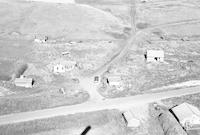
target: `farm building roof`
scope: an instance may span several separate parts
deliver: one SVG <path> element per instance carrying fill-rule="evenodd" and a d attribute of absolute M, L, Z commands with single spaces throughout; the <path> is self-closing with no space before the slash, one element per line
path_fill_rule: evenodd
<path fill-rule="evenodd" d="M 200 112 L 198 108 L 190 104 L 186 103 L 183 103 L 177 106 L 172 108 L 172 110 L 179 120 L 180 122 L 184 122 L 186 120 L 184 119 L 193 118 L 191 117 L 195 116 L 200 118 Z"/>
<path fill-rule="evenodd" d="M 146 53 L 147 57 L 164 57 L 164 51 L 162 50 L 147 50 Z"/>

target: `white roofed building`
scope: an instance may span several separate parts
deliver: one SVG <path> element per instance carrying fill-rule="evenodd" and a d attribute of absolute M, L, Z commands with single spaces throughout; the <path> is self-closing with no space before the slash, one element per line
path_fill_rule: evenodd
<path fill-rule="evenodd" d="M 174 107 L 171 109 L 177 118 L 180 123 L 186 130 L 199 127 L 200 129 L 200 110 L 196 107 L 190 104 L 186 103 L 183 103 L 179 105 Z"/>
<path fill-rule="evenodd" d="M 162 50 L 147 50 L 145 56 L 146 61 L 149 62 L 164 62 L 164 51 Z"/>
<path fill-rule="evenodd" d="M 140 125 L 140 121 L 138 118 L 137 120 L 134 114 L 131 110 L 127 110 L 129 111 L 124 112 L 122 115 L 124 119 L 127 126 L 128 127 L 132 128 L 137 127 Z"/>
<path fill-rule="evenodd" d="M 31 78 L 27 78 L 23 76 L 20 76 L 20 78 L 16 78 L 14 82 L 15 84 L 15 86 L 28 88 L 32 88 L 33 86 L 33 79 Z"/>
<path fill-rule="evenodd" d="M 123 90 L 123 81 L 120 75 L 109 75 L 107 76 L 106 77 L 107 84 L 111 87 L 114 87 L 119 90 Z"/>

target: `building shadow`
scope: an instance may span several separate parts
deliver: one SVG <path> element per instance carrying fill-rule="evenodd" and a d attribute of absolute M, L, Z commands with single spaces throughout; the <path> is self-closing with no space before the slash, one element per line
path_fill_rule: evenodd
<path fill-rule="evenodd" d="M 88 125 L 80 135 L 85 135 L 91 130 L 91 126 L 89 124 L 89 127 Z"/>

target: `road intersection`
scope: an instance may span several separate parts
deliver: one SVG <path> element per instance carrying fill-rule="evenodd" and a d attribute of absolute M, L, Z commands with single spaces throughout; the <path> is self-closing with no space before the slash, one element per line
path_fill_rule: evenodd
<path fill-rule="evenodd" d="M 31 121 L 41 119 L 45 119 L 58 116 L 62 116 L 72 114 L 79 113 L 83 113 L 96 111 L 108 109 L 118 109 L 122 111 L 132 107 L 139 106 L 149 103 L 160 101 L 160 100 L 175 97 L 179 97 L 181 96 L 193 94 L 200 93 L 200 85 L 196 87 L 186 88 L 164 92 L 147 94 L 133 96 L 127 97 L 110 99 L 102 100 L 101 102 L 97 101 L 90 101 L 90 100 L 84 103 L 75 105 L 68 106 L 64 106 L 55 108 L 41 110 L 37 110 L 35 111 L 18 113 L 5 115 L 0 116 L 0 125 L 12 124 L 15 123 Z"/>

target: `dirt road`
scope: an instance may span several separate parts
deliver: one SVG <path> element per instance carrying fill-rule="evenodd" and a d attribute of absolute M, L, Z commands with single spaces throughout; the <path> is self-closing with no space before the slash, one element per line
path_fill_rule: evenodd
<path fill-rule="evenodd" d="M 94 79 L 93 77 L 87 77 L 83 78 L 85 77 L 81 77 L 79 79 L 80 81 L 80 85 L 83 89 L 89 93 L 90 97 L 88 101 L 93 101 L 93 102 L 97 101 L 101 101 L 104 97 L 99 94 L 97 90 L 98 88 L 96 84 L 95 86 Z"/>
<path fill-rule="evenodd" d="M 125 56 L 130 48 L 137 50 L 137 46 L 133 46 L 135 45 L 136 38 L 140 36 L 140 34 L 145 34 L 143 33 L 148 32 L 156 28 L 165 27 L 170 26 L 187 24 L 200 23 L 200 19 L 192 19 L 188 20 L 182 20 L 168 23 L 156 25 L 136 32 L 134 31 L 132 31 L 132 33 L 130 37 L 122 42 L 119 43 L 124 45 L 122 49 L 115 53 L 112 58 L 103 65 L 101 66 L 96 70 L 92 73 L 81 78 L 79 78 L 80 80 L 80 84 L 84 89 L 85 90 L 90 94 L 90 99 L 88 100 L 98 101 L 103 99 L 103 97 L 97 92 L 97 88 L 93 82 L 94 76 L 98 76 L 103 74 L 109 67 L 110 66 L 115 63 L 119 62 L 120 59 Z M 131 25 L 134 27 L 134 24 Z"/>
<path fill-rule="evenodd" d="M 103 100 L 99 102 L 89 101 L 82 104 L 78 104 L 76 105 L 59 107 L 50 109 L 38 110 L 36 111 L 19 113 L 6 115 L 0 116 L 0 125 L 10 124 L 15 123 L 29 121 L 38 119 L 42 119 L 59 116 L 71 114 L 80 113 L 90 112 L 95 111 L 107 109 L 117 109 L 122 110 L 135 106 L 139 106 L 143 104 L 154 102 L 163 99 L 174 97 L 178 97 L 191 94 L 200 93 L 200 86 L 196 87 L 186 88 L 182 89 L 165 92 L 149 94 L 146 94 L 129 97 L 119 98 L 104 100 Z"/>

